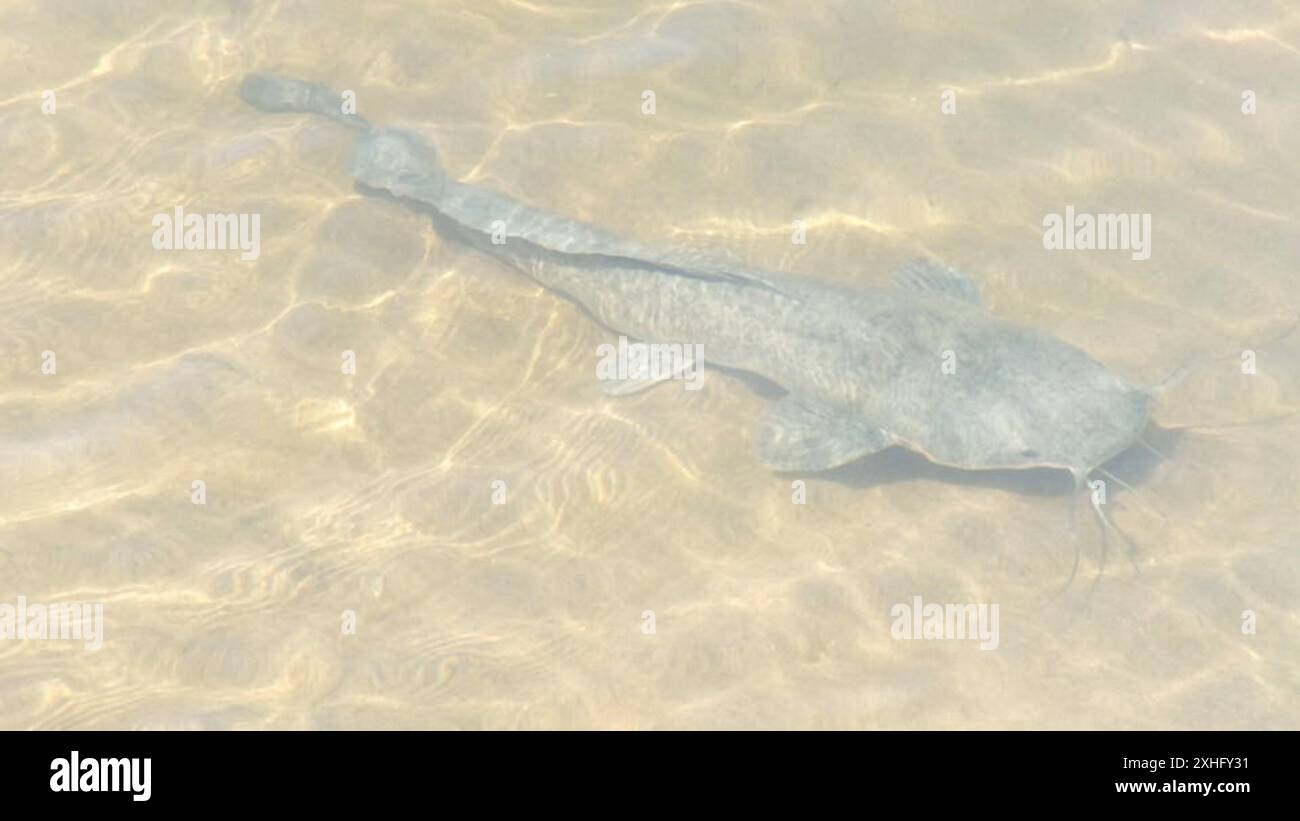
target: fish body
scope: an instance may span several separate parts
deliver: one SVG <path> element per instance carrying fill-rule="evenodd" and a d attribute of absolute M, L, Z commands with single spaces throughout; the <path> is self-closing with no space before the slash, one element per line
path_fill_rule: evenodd
<path fill-rule="evenodd" d="M 362 119 L 335 110 L 339 98 L 321 87 L 271 75 L 251 75 L 240 88 L 242 98 L 265 111 L 312 111 L 359 129 L 350 171 L 364 189 L 398 199 L 429 214 L 439 230 L 485 251 L 576 302 L 607 328 L 645 342 L 701 345 L 708 363 L 758 374 L 785 389 L 754 435 L 759 455 L 774 470 L 819 472 L 893 445 L 905 446 L 940 464 L 971 470 L 1048 467 L 1072 471 L 1078 483 L 1094 468 L 1131 446 L 1149 421 L 1149 399 L 1078 348 L 1045 333 L 1000 320 L 979 305 L 978 290 L 969 279 L 935 262 L 917 261 L 897 272 L 892 287 L 854 288 L 756 269 L 731 261 L 683 251 L 654 249 L 585 224 L 527 206 L 492 190 L 455 181 L 442 168 L 432 147 L 416 134 L 393 128 L 373 128 Z"/>

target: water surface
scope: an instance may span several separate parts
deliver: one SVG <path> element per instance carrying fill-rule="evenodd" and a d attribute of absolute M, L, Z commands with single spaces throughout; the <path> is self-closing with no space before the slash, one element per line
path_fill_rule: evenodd
<path fill-rule="evenodd" d="M 1300 494 L 1300 334 L 1282 335 L 1296 315 L 1300 9 L 1293 3 L 1024 3 L 574 2 L 249 3 L 4 4 L 0 72 L 0 602 L 102 602 L 105 645 L 93 654 L 74 642 L 0 641 L 0 726 L 18 728 L 1010 727 L 1299 728 Z M 427 135 L 453 175 L 649 243 L 726 252 L 745 263 L 846 284 L 881 285 L 902 260 L 930 253 L 971 275 L 994 314 L 1073 342 L 1137 385 L 1154 385 L 1188 362 L 1193 374 L 1160 397 L 1150 444 L 1117 460 L 1106 509 L 1139 550 L 1127 559 L 1114 543 L 1098 579 L 1101 538 L 1085 518 L 1070 532 L 1069 498 L 1034 478 L 964 476 L 895 452 L 806 482 L 806 504 L 792 504 L 791 480 L 759 465 L 750 438 L 768 400 L 741 380 L 712 372 L 697 393 L 670 387 L 608 399 L 593 379 L 597 346 L 611 338 L 576 308 L 476 252 L 442 241 L 422 216 L 354 191 L 345 168 L 352 135 L 325 120 L 254 112 L 234 95 L 241 77 L 272 69 L 352 91 L 367 118 Z M 1042 219 L 1065 209 L 1152 214 L 1153 254 L 1044 250 Z M 1000 605 L 1000 645 L 891 639 L 891 606 L 923 599 Z M 175 209 L 261 214 L 261 253 L 154 250 L 151 218 Z M 1079 577 L 1061 593 L 1080 546 Z"/>

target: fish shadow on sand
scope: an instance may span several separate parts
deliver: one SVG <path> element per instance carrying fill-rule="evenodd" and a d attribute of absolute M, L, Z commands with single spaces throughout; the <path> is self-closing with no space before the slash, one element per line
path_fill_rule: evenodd
<path fill-rule="evenodd" d="M 935 464 L 918 453 L 899 447 L 893 447 L 847 464 L 815 475 L 819 479 L 850 487 L 862 489 L 913 481 L 935 481 L 953 485 L 981 487 L 1030 496 L 1065 496 L 1075 491 L 1073 477 L 1067 471 L 1045 468 L 970 471 Z M 1142 436 L 1152 449 L 1135 444 L 1100 467 L 1130 486 L 1137 487 L 1144 483 L 1164 458 L 1172 458 L 1184 433 L 1179 430 L 1162 429 L 1151 423 Z M 1099 478 L 1107 482 L 1107 496 L 1113 499 L 1129 492 L 1123 486 L 1095 472 L 1090 478 Z M 796 477 L 793 472 L 781 476 Z"/>
<path fill-rule="evenodd" d="M 1073 477 L 1068 471 L 1046 468 L 970 471 L 935 464 L 919 454 L 899 447 L 892 447 L 814 476 L 819 479 L 858 489 L 878 487 L 910 481 L 927 480 L 967 487 L 980 487 L 1027 496 L 1047 498 L 1066 498 L 1077 491 Z M 1151 512 L 1163 515 L 1142 500 L 1139 489 L 1159 464 L 1173 457 L 1185 431 L 1160 428 L 1151 422 L 1144 432 L 1141 441 L 1113 458 L 1090 474 L 1089 479 L 1105 480 L 1107 506 L 1118 504 L 1120 511 L 1130 508 L 1123 497 L 1133 496 L 1139 516 Z M 1136 558 L 1144 549 L 1119 530 L 1119 545 L 1137 570 Z M 1089 596 L 1100 578 L 1109 544 L 1104 528 L 1100 537 L 1100 562 L 1097 575 L 1089 589 Z M 1076 552 L 1073 566 L 1062 590 L 1068 589 L 1076 576 L 1080 555 Z M 1077 533 L 1072 517 L 1067 530 Z M 794 478 L 797 474 L 781 472 L 781 477 Z"/>

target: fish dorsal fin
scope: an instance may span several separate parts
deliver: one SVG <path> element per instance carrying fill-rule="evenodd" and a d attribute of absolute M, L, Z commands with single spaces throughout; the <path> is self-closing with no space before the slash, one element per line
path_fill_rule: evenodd
<path fill-rule="evenodd" d="M 980 305 L 980 296 L 978 287 L 971 279 L 951 268 L 929 259 L 917 258 L 904 263 L 894 274 L 894 283 L 901 287 L 931 292 L 974 305 Z"/>
<path fill-rule="evenodd" d="M 894 443 L 893 437 L 879 428 L 855 416 L 789 395 L 774 403 L 758 431 L 756 441 L 759 456 L 766 465 L 776 471 L 821 471 L 830 469 L 883 449 Z"/>

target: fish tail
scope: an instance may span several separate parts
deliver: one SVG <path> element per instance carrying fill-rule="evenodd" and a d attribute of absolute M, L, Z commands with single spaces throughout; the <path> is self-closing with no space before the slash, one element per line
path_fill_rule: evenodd
<path fill-rule="evenodd" d="M 241 83 L 238 92 L 240 98 L 253 107 L 266 112 L 299 112 L 319 114 L 361 131 L 369 131 L 372 125 L 361 115 L 345 112 L 345 102 L 343 96 L 323 86 L 276 74 L 254 73 L 246 76 Z"/>

